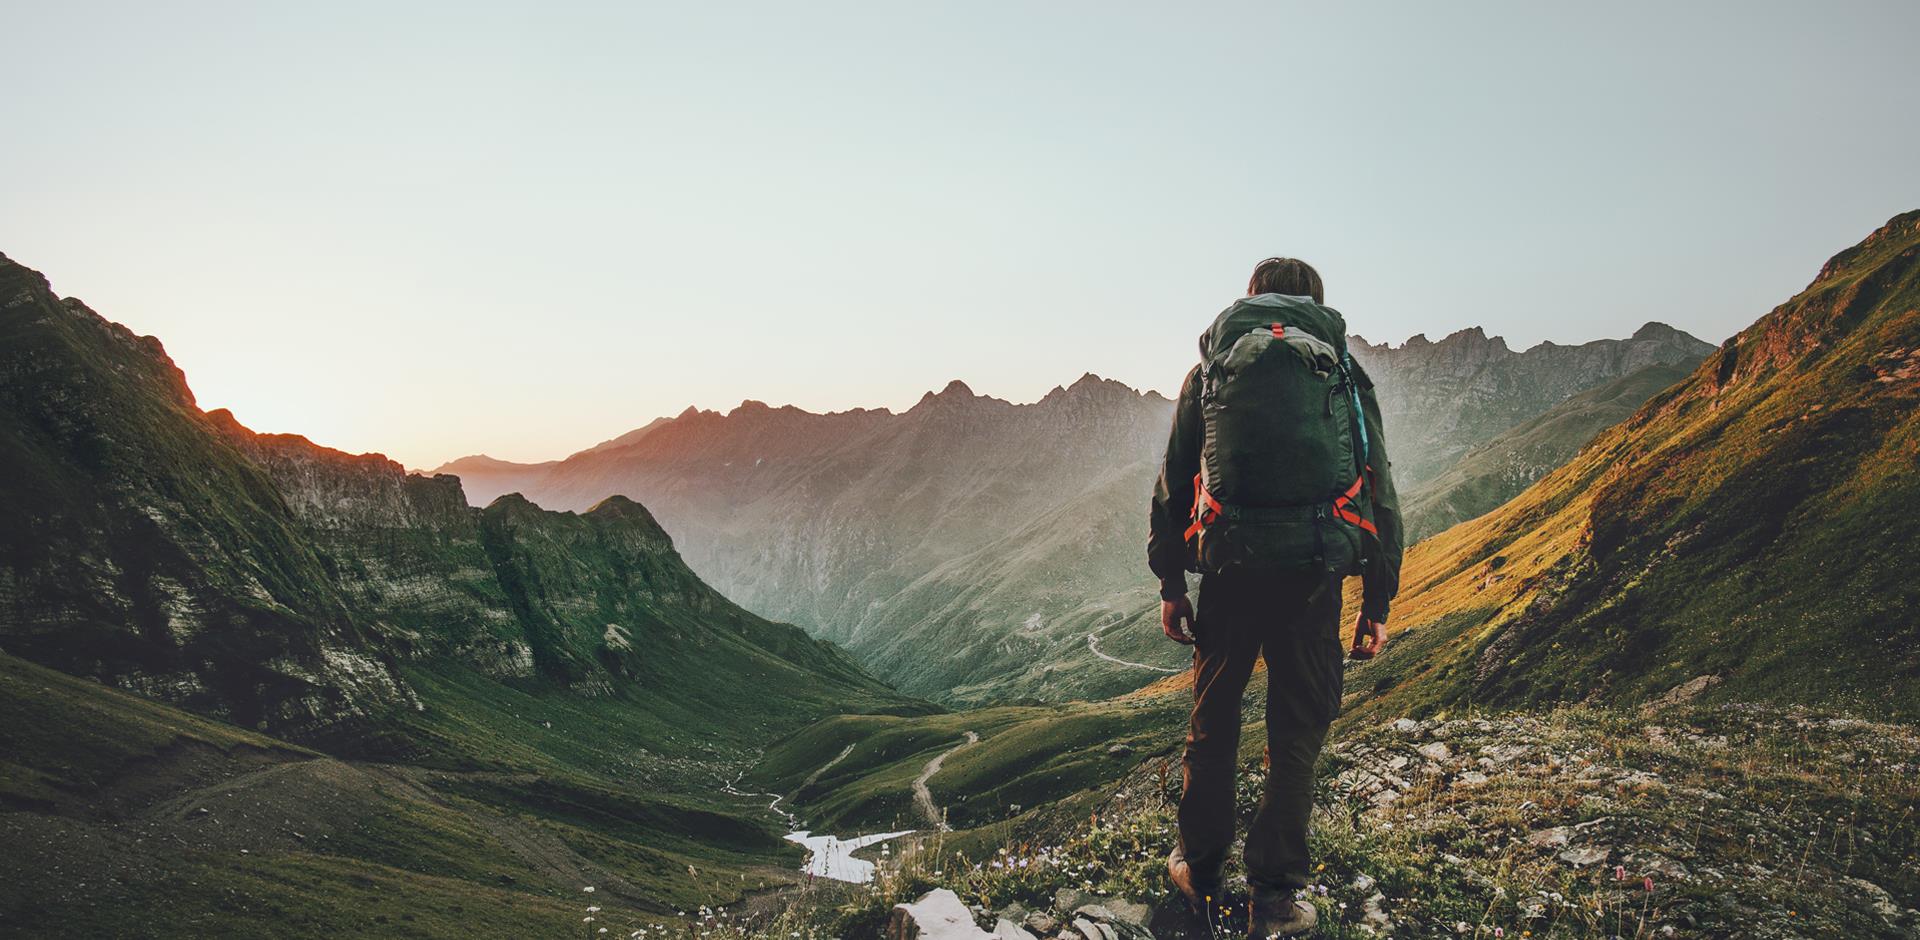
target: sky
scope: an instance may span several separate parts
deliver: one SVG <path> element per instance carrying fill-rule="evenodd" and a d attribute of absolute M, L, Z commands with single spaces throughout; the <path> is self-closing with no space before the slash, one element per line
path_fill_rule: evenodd
<path fill-rule="evenodd" d="M 1622 336 L 1653 319 L 1718 343 L 1803 287 L 1826 258 L 1920 201 L 1920 3 L 1553 4 L 677 3 L 0 3 L 11 41 L 0 63 L 0 250 L 113 320 L 161 338 L 207 408 L 228 407 L 247 425 L 426 468 L 471 452 L 527 460 L 556 458 L 690 405 L 727 410 L 746 398 L 810 408 L 904 407 L 958 377 L 982 393 L 1027 402 L 1088 372 L 1166 391 L 1195 359 L 1195 337 L 1266 255 L 1294 255 L 1315 264 L 1354 331 L 1378 343 L 1481 326 L 1515 346 Z"/>

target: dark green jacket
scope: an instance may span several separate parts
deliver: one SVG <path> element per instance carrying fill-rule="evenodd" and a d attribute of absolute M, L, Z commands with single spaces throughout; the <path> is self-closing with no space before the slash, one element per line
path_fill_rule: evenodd
<path fill-rule="evenodd" d="M 1149 567 L 1161 583 L 1161 598 L 1170 600 L 1186 595 L 1185 573 L 1189 559 L 1184 534 L 1192 519 L 1193 479 L 1199 471 L 1203 431 L 1200 404 L 1201 367 L 1197 366 L 1188 373 L 1180 391 L 1162 469 L 1152 497 L 1148 546 Z M 1384 623 L 1398 588 L 1403 549 L 1401 523 L 1376 394 L 1369 386 L 1361 394 L 1374 473 L 1373 521 L 1379 532 L 1378 544 L 1369 548 L 1362 611 L 1369 619 Z"/>

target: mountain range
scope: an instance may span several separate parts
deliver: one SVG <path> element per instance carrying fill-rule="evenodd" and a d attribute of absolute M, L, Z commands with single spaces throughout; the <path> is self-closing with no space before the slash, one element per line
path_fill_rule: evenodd
<path fill-rule="evenodd" d="M 957 380 L 902 413 L 864 409 L 823 415 L 750 401 L 725 414 L 691 409 L 557 462 L 516 465 L 477 455 L 435 469 L 458 476 L 477 503 L 514 491 L 549 509 L 579 509 L 619 492 L 655 508 L 695 569 L 744 606 L 845 645 L 866 667 L 905 691 L 951 704 L 1109 696 L 1181 668 L 1181 657 L 1156 639 L 1152 582 L 1143 575 L 1144 502 L 1158 468 L 1172 406 L 1166 398 L 1090 374 L 1027 405 L 980 395 Z M 1391 347 L 1352 339 L 1352 349 L 1379 384 L 1396 474 L 1421 534 L 1493 508 L 1639 404 L 1676 365 L 1690 367 L 1714 347 L 1653 322 L 1629 338 L 1566 346 L 1544 343 L 1519 353 L 1477 329 Z M 1460 480 L 1439 478 L 1478 446 L 1494 448 Z M 1575 398 L 1637 373 L 1641 379 L 1597 397 Z M 1545 423 L 1510 445 L 1498 441 L 1530 420 Z"/>
<path fill-rule="evenodd" d="M 615 495 L 580 513 L 546 511 L 516 496 L 471 508 L 456 477 L 412 475 L 378 454 L 348 456 L 292 435 L 254 434 L 223 411 L 203 412 L 162 346 L 53 293 L 42 276 L 0 256 L 0 705 L 6 708 L 0 798 L 10 851 L 1 868 L 0 926 L 34 935 L 74 932 L 75 883 L 102 909 L 158 909 L 212 892 L 276 898 L 259 910 L 378 933 L 361 915 L 382 908 L 348 887 L 362 882 L 445 904 L 552 910 L 587 878 L 645 909 L 714 897 L 709 878 L 726 876 L 736 894 L 792 875 L 769 861 L 799 856 L 762 800 L 722 790 L 763 746 L 823 716 L 862 712 L 921 715 L 935 709 L 877 682 L 835 645 L 745 611 L 698 579 L 645 507 Z M 285 926 L 237 914 L 215 933 L 262 935 Z M 157 918 L 179 935 L 206 935 L 206 927 Z"/>

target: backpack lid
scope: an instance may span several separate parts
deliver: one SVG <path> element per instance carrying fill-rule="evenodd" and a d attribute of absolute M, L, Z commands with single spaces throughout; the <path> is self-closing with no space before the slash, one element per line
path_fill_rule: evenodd
<path fill-rule="evenodd" d="M 1226 353 L 1242 336 L 1256 328 L 1277 323 L 1305 330 L 1331 346 L 1343 356 L 1346 352 L 1346 327 L 1343 316 L 1335 309 L 1314 302 L 1310 297 L 1272 293 L 1242 297 L 1220 313 L 1199 339 L 1199 349 L 1202 362 L 1210 362 L 1218 355 Z"/>

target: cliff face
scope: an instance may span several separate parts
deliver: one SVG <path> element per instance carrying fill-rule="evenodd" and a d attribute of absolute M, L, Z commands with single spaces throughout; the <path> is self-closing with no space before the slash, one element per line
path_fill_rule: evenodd
<path fill-rule="evenodd" d="M 698 670 L 719 683 L 759 683 L 754 702 L 796 716 L 843 696 L 859 707 L 898 701 L 833 647 L 745 612 L 699 581 L 645 508 L 618 496 L 581 515 L 548 512 L 510 496 L 483 510 L 470 508 L 455 476 L 414 476 L 380 455 L 348 456 L 292 435 L 256 435 L 224 412 L 203 413 L 157 340 L 135 337 L 74 301 L 57 300 L 40 275 L 0 258 L 0 470 L 0 650 L 285 735 L 313 739 L 421 702 L 403 675 L 411 665 L 447 665 L 495 679 L 605 696 L 656 684 L 663 709 L 707 696 L 666 682 Z"/>
<path fill-rule="evenodd" d="M 61 301 L 39 275 L 0 256 L 0 577 L 0 642 L 7 650 L 74 673 L 184 703 L 247 725 L 271 725 L 294 733 L 412 703 L 410 695 L 333 583 L 268 475 L 229 444 L 221 429 L 198 410 L 182 376 L 155 342 L 106 321 L 76 301 Z"/>
<path fill-rule="evenodd" d="M 1664 324 L 1648 323 L 1626 340 L 1599 340 L 1575 346 L 1544 343 L 1516 353 L 1500 337 L 1489 337 L 1478 327 L 1462 330 L 1435 343 L 1418 334 L 1400 346 L 1374 345 L 1359 337 L 1348 338 L 1353 355 L 1376 381 L 1399 488 L 1407 492 L 1447 471 L 1471 449 L 1581 393 L 1655 365 L 1693 366 L 1712 352 L 1714 346 Z"/>

